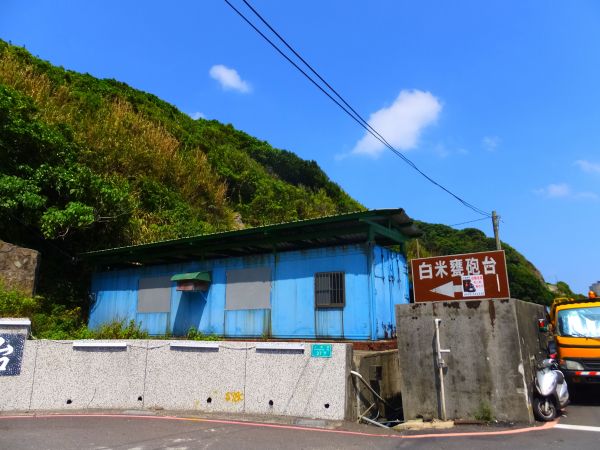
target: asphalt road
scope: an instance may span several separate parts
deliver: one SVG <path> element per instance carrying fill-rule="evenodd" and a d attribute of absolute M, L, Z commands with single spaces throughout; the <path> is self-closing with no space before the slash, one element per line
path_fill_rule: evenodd
<path fill-rule="evenodd" d="M 466 435 L 448 437 L 438 436 L 416 438 L 372 427 L 351 425 L 333 429 L 305 428 L 276 424 L 246 423 L 213 419 L 178 419 L 154 416 L 136 417 L 129 415 L 115 416 L 90 416 L 16 417 L 0 416 L 0 449 L 58 449 L 62 450 L 81 449 L 127 449 L 131 450 L 172 449 L 366 449 L 467 449 L 483 450 L 488 449 L 561 449 L 600 450 L 600 389 L 590 392 L 586 391 L 578 392 L 566 414 L 555 427 L 515 434 L 470 436 Z M 451 433 L 498 431 L 492 427 L 480 427 L 476 430 L 455 427 Z M 570 429 L 570 427 L 595 427 L 588 430 Z"/>
<path fill-rule="evenodd" d="M 0 418 L 0 449 L 28 449 L 128 449 L 132 450 L 171 449 L 363 449 L 371 448 L 384 449 L 400 448 L 405 449 L 520 449 L 584 449 L 597 450 L 600 446 L 600 431 L 579 431 L 555 428 L 511 435 L 405 438 L 398 434 L 383 434 L 366 427 L 351 432 L 275 427 L 206 421 L 171 420 L 151 418 L 117 417 L 73 417 L 57 416 L 50 418 Z M 592 408 L 576 406 L 577 414 L 587 412 L 578 408 Z"/>

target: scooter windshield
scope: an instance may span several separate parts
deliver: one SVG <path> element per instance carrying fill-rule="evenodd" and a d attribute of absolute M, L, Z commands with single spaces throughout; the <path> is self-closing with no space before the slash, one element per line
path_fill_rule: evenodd
<path fill-rule="evenodd" d="M 558 312 L 558 331 L 561 336 L 577 337 L 600 338 L 600 307 L 596 306 L 594 307 L 586 307 L 562 310 Z"/>

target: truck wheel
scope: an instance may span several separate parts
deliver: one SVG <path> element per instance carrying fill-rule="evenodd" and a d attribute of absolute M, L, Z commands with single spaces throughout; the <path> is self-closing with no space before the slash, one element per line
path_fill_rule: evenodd
<path fill-rule="evenodd" d="M 549 398 L 542 398 L 537 396 L 533 398 L 533 409 L 534 415 L 538 420 L 547 422 L 552 420 L 556 417 L 557 411 L 556 406 L 553 401 Z"/>

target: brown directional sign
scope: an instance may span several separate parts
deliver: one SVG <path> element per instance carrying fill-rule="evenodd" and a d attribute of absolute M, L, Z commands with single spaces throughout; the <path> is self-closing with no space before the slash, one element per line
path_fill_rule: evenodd
<path fill-rule="evenodd" d="M 415 302 L 488 299 L 493 298 L 510 298 L 510 293 L 504 251 L 491 251 L 485 252 L 412 259 L 411 264 L 414 296 Z"/>

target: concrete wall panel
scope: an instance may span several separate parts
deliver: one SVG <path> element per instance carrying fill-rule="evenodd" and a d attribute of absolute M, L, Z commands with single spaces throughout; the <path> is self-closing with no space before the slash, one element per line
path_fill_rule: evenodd
<path fill-rule="evenodd" d="M 246 347 L 245 342 L 217 342 L 218 348 L 177 348 L 171 349 L 169 341 L 150 341 L 149 345 L 144 406 L 149 408 L 160 407 L 173 410 L 194 410 L 212 412 L 243 412 Z M 172 341 L 178 344 L 182 341 Z"/>
<path fill-rule="evenodd" d="M 250 342 L 214 342 L 147 340 L 133 341 L 107 341 L 111 344 L 128 344 L 122 348 L 109 348 L 98 346 L 101 342 L 82 341 L 95 347 L 74 347 L 72 341 L 40 341 L 26 341 L 21 376 L 0 377 L 0 411 L 24 410 L 125 409 L 158 408 L 172 410 L 288 415 L 337 420 L 343 420 L 346 414 L 351 348 L 350 344 L 332 344 L 332 358 L 311 358 L 311 344 Z"/>
<path fill-rule="evenodd" d="M 532 380 L 531 367 L 539 349 L 537 334 L 530 330 L 536 325 L 535 314 L 544 314 L 541 305 L 522 305 L 521 300 L 508 300 L 464 301 L 421 303 L 396 306 L 399 361 L 401 373 L 403 405 L 406 419 L 421 415 L 440 417 L 439 381 L 435 355 L 435 337 L 434 318 L 440 318 L 441 347 L 450 349 L 451 353 L 444 356 L 447 366 L 444 377 L 448 418 L 470 418 L 487 415 L 488 410 L 495 419 L 528 422 L 533 420 L 529 403 L 529 392 Z M 519 328 L 528 329 L 527 333 L 520 334 Z"/>
<path fill-rule="evenodd" d="M 305 352 L 294 350 L 286 350 L 287 343 L 269 343 L 270 349 L 258 349 L 254 346 L 249 346 L 246 374 L 245 412 L 253 414 L 270 414 L 320 418 L 334 420 L 343 420 L 345 416 L 346 402 L 346 378 L 348 367 L 347 362 L 350 346 L 346 344 L 332 344 L 332 358 L 311 358 L 311 344 L 303 344 Z"/>
<path fill-rule="evenodd" d="M 145 360 L 147 341 L 128 341 L 126 349 L 110 349 L 98 347 L 75 349 L 71 341 L 44 341 L 36 341 L 38 349 L 32 398 L 30 410 L 60 409 L 112 408 L 121 409 L 136 408 L 140 406 L 139 396 L 143 396 L 144 386 Z"/>

